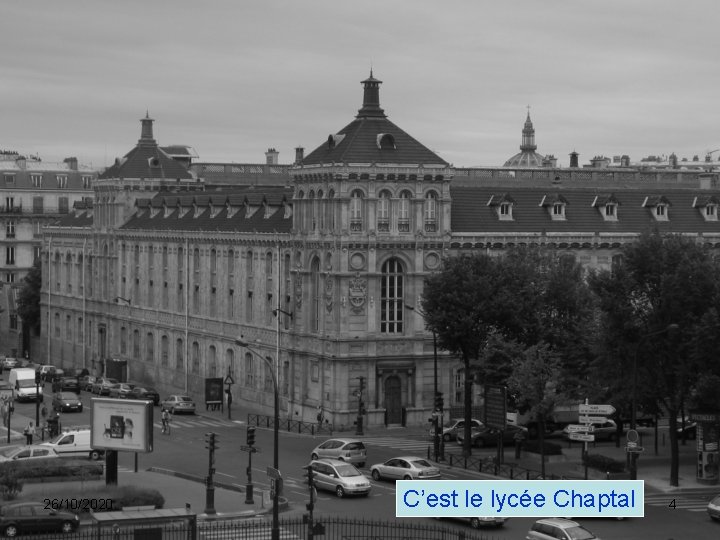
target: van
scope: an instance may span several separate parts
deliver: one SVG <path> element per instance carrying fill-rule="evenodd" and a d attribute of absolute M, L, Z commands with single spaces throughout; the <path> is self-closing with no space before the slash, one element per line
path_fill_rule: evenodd
<path fill-rule="evenodd" d="M 54 438 L 47 442 L 41 444 L 41 446 L 47 446 L 52 448 L 57 452 L 60 457 L 86 457 L 93 460 L 98 460 L 104 456 L 104 451 L 91 448 L 91 429 L 82 429 L 71 429 L 64 431 Z"/>
<path fill-rule="evenodd" d="M 13 396 L 16 401 L 37 401 L 38 397 L 43 395 L 43 384 L 36 385 L 35 379 L 36 371 L 31 368 L 15 368 L 10 371 L 8 382 L 13 386 Z"/>

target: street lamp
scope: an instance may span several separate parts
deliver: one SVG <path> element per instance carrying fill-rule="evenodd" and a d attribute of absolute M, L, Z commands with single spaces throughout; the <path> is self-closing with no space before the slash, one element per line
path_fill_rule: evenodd
<path fill-rule="evenodd" d="M 271 372 L 274 388 L 274 432 L 273 467 L 277 473 L 279 470 L 278 447 L 279 435 L 279 393 L 277 377 L 270 357 L 264 356 L 260 354 L 249 346 L 249 343 L 241 339 L 235 339 L 236 345 L 243 347 L 256 356 L 262 359 Z M 271 540 L 280 540 L 279 533 L 279 518 L 278 511 L 280 482 L 276 482 L 275 488 L 273 492 L 272 529 L 271 536 Z"/>
<path fill-rule="evenodd" d="M 633 363 L 632 367 L 633 371 L 632 394 L 631 409 L 631 430 L 636 430 L 637 424 L 637 398 L 638 372 L 637 359 L 639 350 L 644 340 L 648 338 L 668 332 L 678 330 L 679 324 L 671 323 L 666 328 L 647 334 L 641 336 L 638 340 L 633 358 Z M 631 480 L 637 480 L 637 452 L 631 452 L 630 457 L 630 470 Z"/>
<path fill-rule="evenodd" d="M 442 396 L 438 391 L 438 373 L 437 350 L 437 340 L 435 331 L 432 329 L 434 351 L 433 362 L 434 372 L 433 415 L 434 434 L 433 443 L 434 460 L 437 461 L 441 455 L 441 446 L 440 442 L 441 438 L 440 430 L 443 410 Z M 406 308 L 416 312 L 422 316 L 425 321 L 425 313 L 411 305 L 405 304 Z"/>

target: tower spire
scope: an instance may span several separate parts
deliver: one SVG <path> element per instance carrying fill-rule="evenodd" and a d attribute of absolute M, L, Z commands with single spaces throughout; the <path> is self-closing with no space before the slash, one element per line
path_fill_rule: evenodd
<path fill-rule="evenodd" d="M 522 142 L 520 148 L 521 151 L 535 151 L 537 148 L 534 138 L 535 131 L 529 113 L 530 107 L 528 104 L 527 109 L 528 109 L 527 116 L 522 132 Z"/>
<path fill-rule="evenodd" d="M 364 86 L 363 103 L 362 108 L 358 111 L 357 118 L 364 117 L 386 117 L 384 110 L 380 107 L 379 96 L 379 87 L 382 81 L 378 80 L 373 77 L 373 72 L 371 67 L 369 78 L 361 82 Z"/>
<path fill-rule="evenodd" d="M 158 143 L 154 140 L 153 131 L 153 125 L 154 119 L 149 117 L 149 113 L 146 109 L 146 117 L 141 119 L 141 136 L 138 142 L 139 145 L 149 145 L 154 146 Z"/>

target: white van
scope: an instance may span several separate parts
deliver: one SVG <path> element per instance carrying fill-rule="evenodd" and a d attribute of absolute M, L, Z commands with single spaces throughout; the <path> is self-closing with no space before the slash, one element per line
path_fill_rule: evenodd
<path fill-rule="evenodd" d="M 32 368 L 15 368 L 11 369 L 8 381 L 13 386 L 13 393 L 15 401 L 35 401 L 38 397 L 37 391 L 42 397 L 43 393 L 43 383 L 36 387 L 35 378 L 36 371 Z"/>
<path fill-rule="evenodd" d="M 100 450 L 96 450 L 91 447 L 91 429 L 70 429 L 63 432 L 54 438 L 47 442 L 39 444 L 42 446 L 47 446 L 52 448 L 58 453 L 60 457 L 86 457 L 94 460 L 98 460 L 104 455 L 104 451 Z"/>

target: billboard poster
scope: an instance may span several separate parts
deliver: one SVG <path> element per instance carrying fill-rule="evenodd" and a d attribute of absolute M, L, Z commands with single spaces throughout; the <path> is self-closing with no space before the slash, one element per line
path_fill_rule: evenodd
<path fill-rule="evenodd" d="M 93 398 L 91 412 L 91 444 L 93 448 L 109 450 L 143 452 L 152 452 L 153 446 L 153 403 L 148 401 L 106 398 Z"/>

